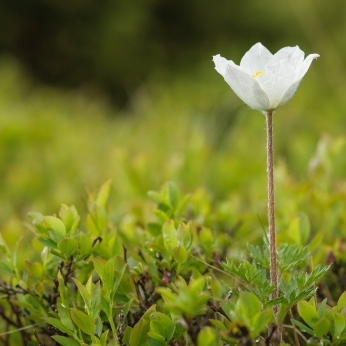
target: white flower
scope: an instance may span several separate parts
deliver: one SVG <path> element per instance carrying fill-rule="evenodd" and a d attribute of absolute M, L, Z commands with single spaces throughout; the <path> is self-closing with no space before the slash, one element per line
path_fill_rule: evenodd
<path fill-rule="evenodd" d="M 300 82 L 308 70 L 313 59 L 320 56 L 317 54 L 310 54 L 304 61 L 304 53 L 298 46 L 294 47 L 286 47 L 281 49 L 274 55 L 269 52 L 261 43 L 256 43 L 241 59 L 240 66 L 236 65 L 233 61 L 229 61 L 219 55 L 213 57 L 215 68 L 223 77 L 240 99 L 252 108 L 262 111 L 272 111 L 281 106 L 291 99 L 295 92 Z"/>

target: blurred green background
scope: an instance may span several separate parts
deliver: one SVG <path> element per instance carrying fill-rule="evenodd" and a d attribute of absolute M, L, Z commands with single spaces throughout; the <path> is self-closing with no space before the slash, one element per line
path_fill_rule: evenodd
<path fill-rule="evenodd" d="M 260 229 L 257 214 L 265 221 L 266 205 L 265 138 L 265 121 L 263 115 L 250 109 L 239 100 L 213 67 L 212 56 L 218 53 L 238 63 L 245 52 L 256 42 L 261 42 L 273 53 L 282 47 L 298 45 L 306 54 L 319 53 L 321 57 L 314 61 L 293 99 L 275 114 L 274 124 L 277 185 L 278 216 L 287 213 L 283 220 L 301 209 L 310 208 L 302 197 L 300 206 L 290 207 L 297 191 L 312 174 L 311 170 L 323 161 L 323 175 L 328 181 L 315 180 L 310 187 L 331 189 L 336 193 L 345 191 L 346 157 L 342 137 L 345 133 L 346 91 L 345 69 L 346 53 L 346 2 L 321 0 L 287 1 L 261 0 L 242 1 L 218 0 L 212 2 L 172 0 L 123 1 L 109 0 L 1 0 L 0 5 L 0 187 L 0 230 L 12 244 L 17 240 L 12 234 L 25 234 L 26 213 L 33 210 L 51 214 L 56 212 L 62 202 L 85 210 L 86 190 L 96 190 L 106 179 L 113 179 L 111 202 L 115 221 L 120 219 L 127 210 L 139 208 L 149 189 L 158 190 L 166 180 L 175 180 L 183 192 L 206 191 L 215 203 L 226 200 L 235 219 L 245 212 Z"/>

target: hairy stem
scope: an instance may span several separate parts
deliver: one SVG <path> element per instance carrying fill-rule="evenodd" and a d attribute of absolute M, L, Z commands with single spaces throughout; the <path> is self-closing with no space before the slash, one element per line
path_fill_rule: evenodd
<path fill-rule="evenodd" d="M 268 111 L 264 114 L 266 115 L 267 133 L 267 169 L 268 191 L 268 212 L 269 234 L 270 267 L 270 278 L 271 284 L 275 287 L 272 295 L 272 299 L 279 297 L 278 284 L 277 259 L 276 242 L 275 217 L 274 183 L 274 167 L 273 142 L 272 121 L 273 115 L 273 111 Z M 277 330 L 274 332 L 273 339 L 273 344 L 275 345 L 280 343 L 281 337 L 281 326 L 278 326 Z M 276 315 L 278 311 L 278 306 L 274 306 L 273 310 Z"/>
<path fill-rule="evenodd" d="M 274 182 L 273 173 L 274 169 L 273 158 L 273 145 L 272 120 L 273 112 L 271 111 L 266 112 L 267 132 L 267 167 L 268 189 L 268 217 L 269 229 L 270 263 L 270 276 L 271 284 L 273 284 L 275 289 L 272 295 L 273 299 L 278 297 L 278 284 L 277 265 L 276 242 L 275 219 L 274 187 Z M 277 312 L 277 307 L 275 307 L 275 312 Z"/>

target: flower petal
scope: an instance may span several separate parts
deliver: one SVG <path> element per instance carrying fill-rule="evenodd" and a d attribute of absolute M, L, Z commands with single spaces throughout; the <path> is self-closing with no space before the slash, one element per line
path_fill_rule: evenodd
<path fill-rule="evenodd" d="M 265 66 L 265 72 L 256 78 L 258 81 L 262 89 L 265 91 L 269 98 L 270 102 L 269 109 L 276 109 L 280 101 L 287 90 L 297 79 L 294 67 L 293 67 L 284 60 L 279 60 L 274 64 Z"/>
<path fill-rule="evenodd" d="M 249 73 L 233 63 L 234 62 L 230 62 L 227 68 L 226 73 L 224 79 L 229 85 L 240 99 L 252 108 L 262 111 L 269 109 L 269 98 L 256 79 L 252 77 Z"/>
<path fill-rule="evenodd" d="M 292 83 L 287 90 L 286 90 L 281 99 L 278 103 L 276 107 L 276 108 L 280 107 L 286 103 L 292 98 L 298 87 L 300 83 L 301 79 Z"/>
<path fill-rule="evenodd" d="M 216 71 L 224 77 L 225 76 L 227 67 L 230 61 L 220 56 L 220 54 L 213 56 L 213 63 L 214 61 Z"/>
<path fill-rule="evenodd" d="M 266 64 L 271 60 L 273 56 L 268 49 L 261 44 L 262 43 L 258 43 L 251 47 L 249 51 L 245 53 L 245 54 L 241 60 L 240 65 L 240 67 L 252 74 L 256 73 L 258 71 L 263 71 Z"/>
<path fill-rule="evenodd" d="M 309 54 L 301 65 L 300 70 L 298 74 L 298 79 L 300 79 L 301 80 L 304 76 L 309 68 L 313 60 L 319 57 L 321 55 L 317 54 Z"/>
<path fill-rule="evenodd" d="M 317 54 L 311 54 L 304 61 L 304 53 L 298 46 L 281 48 L 274 56 L 261 43 L 257 43 L 245 54 L 241 61 L 240 66 L 236 65 L 233 61 L 229 61 L 219 55 L 213 57 L 215 68 L 223 77 L 237 95 L 247 104 L 252 108 L 263 111 L 273 110 L 283 105 L 293 96 L 297 89 L 301 80 L 304 76 L 309 68 L 313 59 L 320 56 Z"/>
<path fill-rule="evenodd" d="M 274 56 L 277 60 L 285 60 L 292 66 L 299 66 L 304 60 L 304 52 L 297 46 L 293 47 L 285 47 L 279 50 Z"/>
<path fill-rule="evenodd" d="M 306 73 L 310 66 L 313 59 L 317 58 L 320 56 L 317 54 L 310 54 L 304 61 L 300 66 L 299 77 L 285 92 L 277 106 L 278 107 L 282 106 L 283 105 L 292 98 L 292 97 L 296 91 L 302 79 Z"/>

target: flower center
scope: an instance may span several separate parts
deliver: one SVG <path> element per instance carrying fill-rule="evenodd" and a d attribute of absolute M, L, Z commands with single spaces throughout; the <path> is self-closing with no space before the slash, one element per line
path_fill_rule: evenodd
<path fill-rule="evenodd" d="M 262 71 L 258 71 L 253 74 L 252 75 L 253 78 L 255 78 L 259 75 L 265 73 Z"/>

